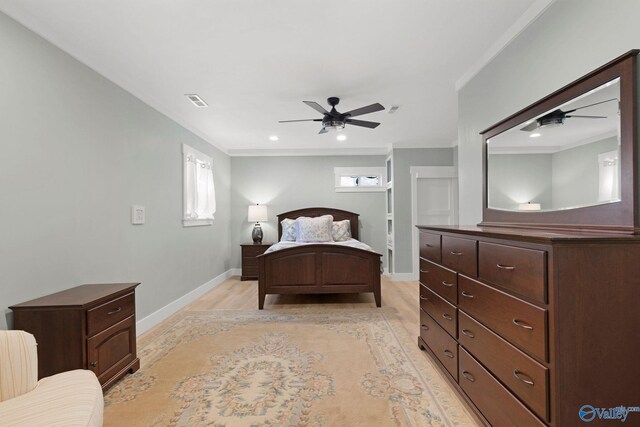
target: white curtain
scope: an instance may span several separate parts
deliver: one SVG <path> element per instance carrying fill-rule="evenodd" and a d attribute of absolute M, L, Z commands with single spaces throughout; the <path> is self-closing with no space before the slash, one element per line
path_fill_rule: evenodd
<path fill-rule="evenodd" d="M 215 190 L 213 178 L 213 164 L 211 158 L 183 144 L 184 174 L 184 216 L 183 220 L 185 225 L 203 225 L 210 224 L 214 217 L 216 209 Z M 209 220 L 203 223 L 202 220 Z"/>

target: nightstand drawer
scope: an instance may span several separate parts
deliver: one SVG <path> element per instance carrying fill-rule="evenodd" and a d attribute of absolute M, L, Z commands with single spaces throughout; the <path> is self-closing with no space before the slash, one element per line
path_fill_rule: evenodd
<path fill-rule="evenodd" d="M 135 313 L 135 298 L 133 293 L 130 293 L 114 300 L 105 303 L 95 308 L 87 310 L 87 335 L 91 336 L 113 325 Z"/>
<path fill-rule="evenodd" d="M 257 245 L 243 245 L 242 248 L 242 256 L 245 257 L 254 257 L 262 254 L 268 249 L 269 245 L 264 245 L 261 244 Z"/>

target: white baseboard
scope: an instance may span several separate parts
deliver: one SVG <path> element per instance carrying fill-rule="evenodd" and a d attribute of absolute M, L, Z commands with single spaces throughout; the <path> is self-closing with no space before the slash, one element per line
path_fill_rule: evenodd
<path fill-rule="evenodd" d="M 141 319 L 136 322 L 136 330 L 137 336 L 139 336 L 169 317 L 187 305 L 194 301 L 232 276 L 236 275 L 240 275 L 240 269 L 230 269 L 202 285 L 147 316 Z"/>

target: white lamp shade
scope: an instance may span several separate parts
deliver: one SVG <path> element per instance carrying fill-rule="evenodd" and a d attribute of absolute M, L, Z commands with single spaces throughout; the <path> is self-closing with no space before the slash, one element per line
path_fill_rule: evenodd
<path fill-rule="evenodd" d="M 522 211 L 536 211 L 541 210 L 541 204 L 539 203 L 534 203 L 528 202 L 530 203 L 525 203 L 519 204 L 518 209 Z"/>
<path fill-rule="evenodd" d="M 248 222 L 264 222 L 268 220 L 267 205 L 250 205 L 248 208 Z"/>

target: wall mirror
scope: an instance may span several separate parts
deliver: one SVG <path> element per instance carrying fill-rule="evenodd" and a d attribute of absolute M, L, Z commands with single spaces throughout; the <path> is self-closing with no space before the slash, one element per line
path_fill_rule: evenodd
<path fill-rule="evenodd" d="M 638 224 L 636 170 L 637 123 L 636 62 L 638 51 L 631 51 L 482 132 L 484 145 L 484 212 L 482 225 L 521 225 L 546 227 L 610 229 L 616 231 L 635 232 Z"/>

